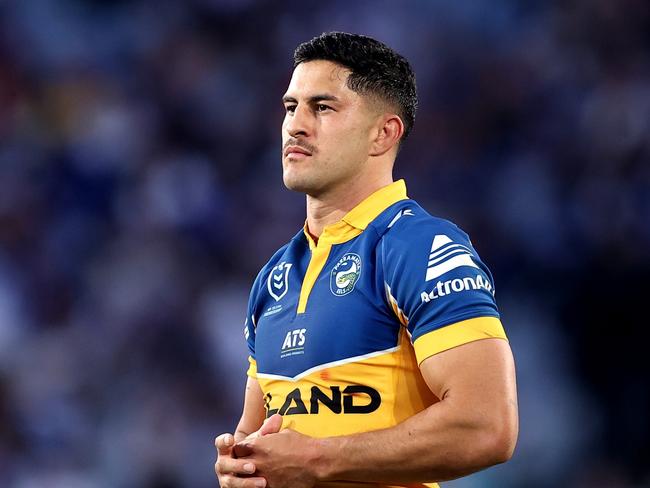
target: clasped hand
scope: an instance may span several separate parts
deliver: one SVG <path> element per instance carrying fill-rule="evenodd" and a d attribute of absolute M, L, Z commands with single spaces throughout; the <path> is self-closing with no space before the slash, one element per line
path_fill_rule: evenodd
<path fill-rule="evenodd" d="M 232 434 L 223 434 L 216 438 L 217 460 L 215 464 L 215 472 L 222 488 L 311 488 L 316 484 L 316 478 L 309 460 L 314 448 L 312 438 L 289 429 L 280 430 L 282 425 L 282 417 L 276 414 L 267 419 L 259 430 L 236 444 Z"/>

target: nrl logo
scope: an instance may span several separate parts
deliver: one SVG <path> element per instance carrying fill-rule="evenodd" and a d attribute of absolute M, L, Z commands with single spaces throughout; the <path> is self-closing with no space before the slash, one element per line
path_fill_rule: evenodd
<path fill-rule="evenodd" d="M 330 286 L 332 293 L 337 296 L 343 296 L 352 292 L 361 275 L 362 263 L 359 255 L 352 253 L 346 253 L 339 261 L 333 269 L 331 273 Z"/>
<path fill-rule="evenodd" d="M 280 301 L 285 296 L 288 291 L 289 272 L 292 266 L 292 264 L 283 261 L 274 267 L 270 273 L 267 282 L 267 287 L 270 294 L 276 301 Z"/>

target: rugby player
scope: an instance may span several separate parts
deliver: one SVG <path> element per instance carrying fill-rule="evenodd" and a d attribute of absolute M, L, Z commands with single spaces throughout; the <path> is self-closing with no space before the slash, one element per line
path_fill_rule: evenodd
<path fill-rule="evenodd" d="M 399 148 L 412 129 L 417 102 L 414 75 L 407 60 L 383 44 L 365 36 L 330 32 L 298 46 L 294 54 L 294 71 L 284 98 L 282 169 L 285 186 L 306 195 L 307 218 L 304 228 L 263 267 L 252 287 L 244 330 L 250 354 L 243 412 L 234 434 L 221 434 L 215 441 L 217 452 L 216 473 L 222 487 L 346 487 L 373 486 L 430 487 L 509 460 L 519 433 L 514 362 L 496 305 L 493 278 L 465 233 L 449 221 L 431 216 L 407 195 L 404 181 L 393 181 L 393 167 Z"/>

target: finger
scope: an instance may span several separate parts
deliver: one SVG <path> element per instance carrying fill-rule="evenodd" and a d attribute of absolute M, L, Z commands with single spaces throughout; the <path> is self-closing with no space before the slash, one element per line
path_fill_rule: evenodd
<path fill-rule="evenodd" d="M 217 449 L 219 455 L 225 455 L 229 454 L 231 449 L 234 444 L 234 438 L 231 434 L 223 434 L 219 436 L 215 439 L 215 446 Z"/>
<path fill-rule="evenodd" d="M 263 436 L 265 435 L 279 432 L 282 426 L 283 418 L 280 414 L 275 414 L 265 420 L 262 426 L 259 430 L 259 436 Z"/>
<path fill-rule="evenodd" d="M 243 441 L 247 441 L 261 437 L 270 434 L 279 432 L 282 426 L 283 422 L 283 417 L 278 414 L 274 414 L 274 415 L 264 420 L 263 425 L 256 431 L 248 435 Z"/>
<path fill-rule="evenodd" d="M 215 464 L 215 472 L 219 475 L 252 475 L 256 470 L 255 464 L 250 461 L 237 459 L 226 456 L 219 457 L 219 458 Z"/>
<path fill-rule="evenodd" d="M 219 482 L 222 488 L 262 488 L 266 487 L 267 483 L 265 479 L 260 477 L 243 478 L 239 478 L 234 476 L 227 475 L 219 477 Z"/>
<path fill-rule="evenodd" d="M 239 443 L 232 447 L 233 456 L 237 458 L 243 458 L 252 455 L 254 451 L 251 443 L 245 440 Z"/>

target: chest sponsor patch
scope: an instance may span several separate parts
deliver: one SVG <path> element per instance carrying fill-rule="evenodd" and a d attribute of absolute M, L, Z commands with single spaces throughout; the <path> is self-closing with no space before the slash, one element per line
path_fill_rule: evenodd
<path fill-rule="evenodd" d="M 330 286 L 332 293 L 336 296 L 344 296 L 352 292 L 361 275 L 362 267 L 362 262 L 360 256 L 354 253 L 346 253 L 338 262 L 332 270 L 330 278 Z"/>

